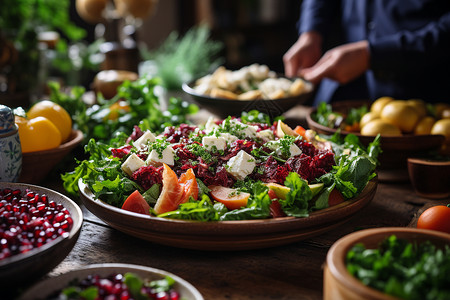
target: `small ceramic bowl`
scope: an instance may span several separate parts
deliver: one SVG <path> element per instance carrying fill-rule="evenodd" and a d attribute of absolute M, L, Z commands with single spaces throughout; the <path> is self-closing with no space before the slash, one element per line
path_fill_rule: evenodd
<path fill-rule="evenodd" d="M 429 241 L 438 247 L 443 247 L 450 244 L 450 234 L 436 231 L 412 228 L 394 227 L 385 227 L 383 228 L 368 229 L 355 232 L 345 236 L 334 243 L 327 254 L 326 261 L 324 268 L 324 300 L 354 300 L 358 299 L 387 300 L 392 300 L 397 299 L 365 285 L 347 271 L 345 260 L 347 253 L 356 243 L 363 243 L 366 248 L 373 249 L 377 248 L 381 242 L 391 235 L 395 235 L 399 238 L 418 243 Z"/>
<path fill-rule="evenodd" d="M 0 182 L 0 189 L 9 188 L 14 190 L 19 189 L 24 193 L 26 189 L 42 194 L 46 194 L 49 199 L 61 204 L 68 209 L 73 220 L 73 224 L 68 237 L 64 238 L 60 237 L 28 252 L 19 254 L 0 260 L 0 286 L 8 285 L 9 287 L 17 285 L 25 285 L 37 279 L 50 271 L 62 261 L 70 252 L 78 239 L 80 233 L 83 220 L 83 215 L 79 206 L 69 198 L 55 191 L 42 187 L 34 185 L 19 183 Z"/>
<path fill-rule="evenodd" d="M 77 270 L 71 271 L 55 277 L 49 278 L 36 284 L 19 297 L 19 300 L 38 299 L 47 299 L 47 297 L 60 290 L 70 285 L 71 281 L 75 279 L 82 279 L 90 275 L 94 275 L 107 276 L 113 273 L 123 273 L 130 272 L 134 273 L 140 277 L 150 280 L 158 280 L 168 276 L 175 280 L 174 289 L 180 293 L 181 299 L 192 300 L 203 300 L 203 297 L 197 289 L 188 282 L 181 278 L 175 275 L 165 271 L 153 268 L 129 264 L 107 263 L 109 264 L 102 264 L 90 265 Z"/>
<path fill-rule="evenodd" d="M 39 184 L 57 164 L 77 146 L 80 144 L 83 138 L 83 133 L 79 130 L 73 130 L 68 141 L 53 149 L 26 153 L 22 153 L 22 170 L 18 181 L 21 182 L 33 184 Z"/>
<path fill-rule="evenodd" d="M 442 199 L 450 196 L 450 160 L 443 161 L 433 160 L 429 160 L 421 158 L 408 158 L 408 170 L 411 183 L 415 191 L 419 196 L 432 199 Z"/>

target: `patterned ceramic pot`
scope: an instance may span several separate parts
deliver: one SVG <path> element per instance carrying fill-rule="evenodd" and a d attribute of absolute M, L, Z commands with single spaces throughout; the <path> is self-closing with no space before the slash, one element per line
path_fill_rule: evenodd
<path fill-rule="evenodd" d="M 18 126 L 14 123 L 14 115 L 11 109 L 4 105 L 0 105 L 0 181 L 7 182 L 14 182 L 18 180 L 22 167 L 22 153 L 18 130 Z"/>

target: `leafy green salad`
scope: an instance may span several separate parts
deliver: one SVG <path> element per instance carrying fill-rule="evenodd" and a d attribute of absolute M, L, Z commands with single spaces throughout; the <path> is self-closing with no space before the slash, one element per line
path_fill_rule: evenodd
<path fill-rule="evenodd" d="M 130 201 L 139 201 L 144 213 L 155 216 L 188 220 L 211 221 L 259 219 L 288 216 L 308 217 L 311 212 L 330 207 L 337 193 L 343 201 L 358 196 L 370 180 L 376 176 L 377 158 L 381 150 L 378 136 L 368 147 L 364 147 L 355 135 L 348 135 L 344 138 L 338 134 L 331 136 L 318 136 L 312 131 L 301 128 L 293 130 L 279 120 L 272 122 L 264 114 L 255 111 L 243 114 L 240 118 L 228 118 L 224 120 L 209 120 L 206 124 L 199 126 L 185 124 L 170 126 L 159 132 L 145 122 L 135 126 L 132 135 L 118 134 L 107 143 L 91 139 L 84 149 L 90 158 L 79 162 L 75 170 L 62 175 L 64 186 L 69 193 L 76 194 L 78 190 L 78 180 L 82 179 L 96 197 L 111 205 L 126 209 Z M 279 129 L 284 124 L 285 132 Z M 142 197 L 136 198 L 136 192 Z"/>

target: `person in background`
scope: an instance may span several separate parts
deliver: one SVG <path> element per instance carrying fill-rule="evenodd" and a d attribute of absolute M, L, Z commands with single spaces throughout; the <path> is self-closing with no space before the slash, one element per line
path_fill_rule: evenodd
<path fill-rule="evenodd" d="M 450 102 L 450 1 L 444 0 L 326 0 L 303 0 L 298 24 L 299 38 L 283 57 L 286 77 L 300 76 L 318 85 L 313 105 L 323 101 L 329 102 L 342 100 L 367 99 L 374 100 L 383 96 L 390 96 L 397 99 L 419 98 L 428 102 Z M 329 39 L 335 40 L 337 36 L 341 36 L 338 45 L 323 53 Z M 329 33 L 337 28 L 341 29 L 340 35 Z"/>

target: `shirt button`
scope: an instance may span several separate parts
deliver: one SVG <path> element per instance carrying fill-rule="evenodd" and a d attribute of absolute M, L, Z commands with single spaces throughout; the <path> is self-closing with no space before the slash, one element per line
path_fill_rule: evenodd
<path fill-rule="evenodd" d="M 372 21 L 371 21 L 367 23 L 367 28 L 370 30 L 374 30 L 375 28 L 375 23 Z"/>

